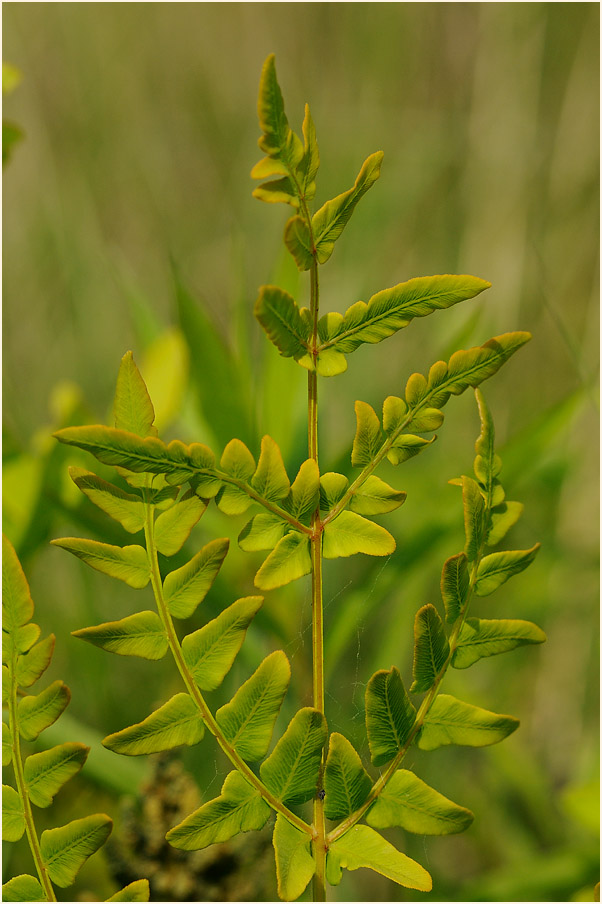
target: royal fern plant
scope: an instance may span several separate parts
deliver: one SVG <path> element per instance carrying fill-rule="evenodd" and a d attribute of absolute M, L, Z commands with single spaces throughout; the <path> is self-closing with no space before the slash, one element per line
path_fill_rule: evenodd
<path fill-rule="evenodd" d="M 264 63 L 259 92 L 260 148 L 264 155 L 251 174 L 262 182 L 253 193 L 260 200 L 291 205 L 283 238 L 300 271 L 309 271 L 309 307 L 300 307 L 283 288 L 262 286 L 254 308 L 257 319 L 278 351 L 308 372 L 308 455 L 292 481 L 275 440 L 265 435 L 257 458 L 237 437 L 228 442 L 218 459 L 204 443 L 163 442 L 156 433 L 152 401 L 130 352 L 121 360 L 114 405 L 115 426 L 72 426 L 56 433 L 58 440 L 87 451 L 105 464 L 116 467 L 121 483 L 110 483 L 79 467 L 70 472 L 80 491 L 132 534 L 143 534 L 144 541 L 121 547 L 73 537 L 53 541 L 87 564 L 138 589 L 151 584 L 157 609 L 74 632 L 76 636 L 111 652 L 154 660 L 170 654 L 181 677 L 183 690 L 139 722 L 106 737 L 105 747 L 126 755 L 141 755 L 201 742 L 207 729 L 233 765 L 217 798 L 207 801 L 166 835 L 176 848 L 196 850 L 263 826 L 275 814 L 273 841 L 279 897 L 296 900 L 312 882 L 313 900 L 325 900 L 327 884 L 338 885 L 344 869 L 370 868 L 402 886 L 429 892 L 433 881 L 424 867 L 396 849 L 378 830 L 395 825 L 420 834 L 461 833 L 474 819 L 471 812 L 446 798 L 401 764 L 412 744 L 427 750 L 450 744 L 485 746 L 502 740 L 517 728 L 518 722 L 440 692 L 448 668 L 466 668 L 481 658 L 545 640 L 541 630 L 529 622 L 468 617 L 472 598 L 486 595 L 531 563 L 538 549 L 490 553 L 520 516 L 522 505 L 505 500 L 491 416 L 477 389 L 481 426 L 473 477 L 461 477 L 466 540 L 464 549 L 444 562 L 441 581 L 443 615 L 431 604 L 416 613 L 413 681 L 408 692 L 398 668 L 377 671 L 367 683 L 364 718 L 372 766 L 364 763 L 348 739 L 338 732 L 329 733 L 325 706 L 322 584 L 323 560 L 355 555 L 390 556 L 396 550 L 393 535 L 372 519 L 401 507 L 407 495 L 384 482 L 375 472 L 385 459 L 399 466 L 432 444 L 447 401 L 493 376 L 531 337 L 525 332 L 507 332 L 410 376 L 402 395 L 385 398 L 381 416 L 366 402 L 356 402 L 357 428 L 350 455 L 355 478 L 320 468 L 318 452 L 318 380 L 345 372 L 349 355 L 362 345 L 379 343 L 419 318 L 479 295 L 490 283 L 469 275 L 444 275 L 410 279 L 356 303 L 343 313 L 319 314 L 319 268 L 326 263 L 360 199 L 379 177 L 383 153 L 372 154 L 363 164 L 353 187 L 312 211 L 319 160 L 314 124 L 307 106 L 300 139 L 289 127 L 272 57 Z M 212 713 L 205 694 L 217 688 L 229 671 L 264 597 L 242 596 L 196 631 L 186 633 L 186 622 L 208 593 L 228 550 L 228 538 L 213 539 L 180 568 L 160 566 L 179 551 L 212 499 L 227 516 L 255 510 L 237 539 L 242 550 L 269 552 L 255 576 L 255 588 L 264 593 L 310 574 L 312 605 L 312 706 L 300 707 L 273 746 L 271 735 L 292 675 L 289 660 L 281 649 L 268 655 L 225 705 Z"/>
<path fill-rule="evenodd" d="M 112 821 L 105 813 L 94 814 L 73 820 L 65 825 L 38 833 L 33 808 L 47 808 L 64 785 L 83 768 L 91 748 L 79 742 L 68 742 L 24 756 L 23 745 L 32 743 L 61 716 L 70 701 L 70 689 L 59 679 L 37 693 L 27 692 L 47 670 L 52 658 L 56 639 L 53 633 L 40 641 L 40 627 L 32 621 L 34 608 L 28 583 L 14 548 L 8 539 L 3 536 L 2 602 L 3 606 L 3 707 L 8 717 L 2 726 L 2 763 L 4 767 L 12 766 L 15 785 L 3 785 L 3 841 L 17 842 L 25 833 L 37 875 L 23 874 L 11 878 L 2 886 L 2 900 L 9 902 L 53 902 L 57 900 L 54 887 L 67 888 L 73 884 L 82 866 L 106 841 L 112 830 Z M 149 901 L 149 884 L 145 878 L 130 883 L 107 900 L 112 901 Z"/>

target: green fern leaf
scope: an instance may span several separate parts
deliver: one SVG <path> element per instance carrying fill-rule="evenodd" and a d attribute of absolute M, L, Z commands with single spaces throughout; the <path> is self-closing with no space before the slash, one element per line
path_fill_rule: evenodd
<path fill-rule="evenodd" d="M 22 874 L 13 878 L 2 886 L 2 900 L 6 902 L 45 902 L 48 900 L 38 879 L 26 874 Z"/>
<path fill-rule="evenodd" d="M 44 808 L 50 806 L 54 796 L 63 786 L 69 780 L 81 770 L 90 752 L 90 748 L 80 743 L 65 743 L 27 757 L 24 764 L 24 776 L 28 795 L 32 803 L 39 807 Z"/>
<path fill-rule="evenodd" d="M 55 722 L 67 706 L 71 697 L 69 689 L 62 681 L 57 680 L 36 696 L 28 695 L 21 698 L 18 705 L 18 716 L 19 732 L 25 740 L 32 741 L 36 740 L 40 733 Z"/>
<path fill-rule="evenodd" d="M 15 789 L 8 785 L 2 784 L 2 841 L 15 842 L 21 838 L 25 830 L 25 818 L 22 801 L 18 793 Z"/>
<path fill-rule="evenodd" d="M 332 819 L 343 819 L 364 804 L 372 788 L 372 781 L 365 770 L 357 753 L 349 741 L 342 735 L 336 732 L 332 732 L 329 738 L 329 748 L 325 771 L 325 781 L 324 788 L 325 792 L 324 811 L 327 818 Z"/>
<path fill-rule="evenodd" d="M 108 651 L 121 655 L 137 656 L 149 660 L 158 660 L 164 657 L 168 649 L 167 637 L 161 621 L 156 612 L 152 611 L 143 611 L 119 620 L 77 630 L 72 635 Z"/>
<path fill-rule="evenodd" d="M 164 598 L 170 612 L 175 618 L 184 619 L 190 617 L 205 597 L 212 585 L 220 569 L 229 548 L 229 540 L 226 538 L 214 540 L 207 544 L 185 565 L 173 571 L 166 576 L 163 586 Z"/>
<path fill-rule="evenodd" d="M 287 584 L 311 572 L 310 540 L 307 534 L 302 534 L 296 531 L 289 531 L 277 544 L 270 555 L 265 560 L 255 577 L 255 586 L 262 590 L 270 590 Z"/>
<path fill-rule="evenodd" d="M 527 568 L 533 561 L 540 547 L 539 543 L 528 550 L 510 551 L 493 553 L 483 558 L 479 564 L 475 589 L 476 595 L 485 596 L 493 592 L 511 577 Z"/>
<path fill-rule="evenodd" d="M 466 668 L 482 658 L 507 652 L 525 644 L 536 644 L 545 642 L 547 636 L 538 626 L 528 621 L 516 620 L 489 620 L 474 618 L 469 618 L 462 625 L 452 660 L 452 665 L 458 669 Z"/>
<path fill-rule="evenodd" d="M 356 825 L 332 844 L 331 850 L 336 856 L 341 867 L 353 870 L 364 867 L 371 869 L 402 886 L 428 892 L 432 887 L 432 881 L 428 872 L 416 862 L 400 852 L 374 830 L 365 825 Z"/>
<path fill-rule="evenodd" d="M 152 433 L 155 414 L 153 406 L 146 386 L 137 367 L 134 362 L 132 352 L 128 351 L 122 359 L 118 376 L 113 410 L 116 428 L 134 433 L 139 436 L 144 437 Z"/>
<path fill-rule="evenodd" d="M 150 891 L 148 879 L 141 879 L 133 881 L 106 900 L 109 902 L 148 902 L 150 899 Z"/>
<path fill-rule="evenodd" d="M 434 606 L 427 604 L 418 611 L 415 618 L 414 635 L 415 639 L 413 671 L 414 681 L 410 689 L 411 693 L 423 693 L 431 688 L 440 672 L 448 660 L 450 649 L 440 616 Z"/>
<path fill-rule="evenodd" d="M 159 552 L 166 556 L 173 556 L 180 550 L 188 538 L 193 528 L 197 523 L 207 508 L 207 502 L 202 500 L 197 495 L 191 495 L 183 499 L 160 514 L 155 521 L 154 530 L 154 537 L 156 546 Z"/>
<path fill-rule="evenodd" d="M 441 593 L 446 613 L 446 620 L 449 624 L 453 624 L 459 616 L 466 600 L 469 586 L 468 560 L 466 554 L 463 552 L 449 558 L 443 565 L 441 580 Z"/>
<path fill-rule="evenodd" d="M 384 765 L 396 755 L 408 738 L 413 727 L 416 713 L 407 695 L 398 668 L 392 667 L 389 671 L 379 670 L 371 677 L 366 690 L 366 723 L 371 759 L 374 766 Z"/>
<path fill-rule="evenodd" d="M 405 830 L 416 834 L 427 835 L 443 835 L 461 833 L 472 823 L 474 816 L 471 811 L 457 805 L 429 786 L 410 771 L 404 769 L 396 771 L 380 793 L 377 799 L 368 812 L 366 819 L 370 826 L 379 829 L 400 826 Z"/>
<path fill-rule="evenodd" d="M 52 882 L 62 888 L 67 887 L 73 883 L 80 869 L 89 857 L 103 845 L 111 833 L 113 823 L 109 817 L 103 814 L 96 814 L 75 820 L 61 827 L 44 831 L 40 839 L 40 847 L 43 861 Z"/>
<path fill-rule="evenodd" d="M 330 559 L 349 556 L 359 553 L 377 556 L 384 556 L 392 554 L 395 549 L 395 541 L 391 534 L 384 528 L 353 512 L 344 511 L 332 521 L 327 523 L 324 528 L 323 543 L 323 557 Z"/>
<path fill-rule="evenodd" d="M 90 500 L 112 518 L 120 522 L 126 531 L 135 533 L 143 529 L 145 521 L 145 514 L 144 505 L 139 496 L 125 492 L 112 484 L 98 477 L 94 474 L 82 468 L 70 467 L 69 474 L 76 485 Z"/>
<path fill-rule="evenodd" d="M 193 746 L 200 742 L 204 735 L 204 725 L 196 705 L 188 694 L 180 693 L 173 697 L 141 722 L 107 736 L 103 741 L 103 746 L 117 753 L 133 756 L 160 752 L 182 745 Z"/>
<path fill-rule="evenodd" d="M 285 901 L 294 901 L 304 892 L 316 869 L 316 863 L 311 850 L 311 842 L 307 835 L 291 824 L 281 814 L 277 814 L 273 837 L 273 843 L 275 854 L 278 892 L 280 898 Z"/>
<path fill-rule="evenodd" d="M 518 728 L 519 721 L 510 716 L 497 714 L 459 700 L 449 695 L 439 694 L 427 714 L 418 736 L 418 745 L 421 749 L 428 750 L 451 744 L 479 747 L 498 743 Z"/>
<path fill-rule="evenodd" d="M 145 588 L 150 579 L 150 568 L 145 549 L 137 544 L 124 547 L 115 546 L 92 540 L 76 538 L 62 538 L 51 540 L 52 544 L 68 551 L 96 570 L 123 581 L 130 586 L 137 589 Z"/>
<path fill-rule="evenodd" d="M 261 777 L 267 787 L 279 800 L 288 805 L 303 803 L 316 795 L 323 748 L 326 742 L 327 734 L 326 722 L 323 714 L 312 708 L 306 707 L 298 711 L 291 721 L 269 757 L 260 767 Z"/>

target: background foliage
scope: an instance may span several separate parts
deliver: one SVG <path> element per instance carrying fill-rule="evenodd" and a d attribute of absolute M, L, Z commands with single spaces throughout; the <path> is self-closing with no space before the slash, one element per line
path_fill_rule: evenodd
<path fill-rule="evenodd" d="M 596 4 L 57 4 L 8 4 L 4 11 L 4 57 L 22 71 L 22 81 L 5 102 L 6 116 L 24 132 L 4 176 L 4 527 L 22 557 L 42 630 L 59 638 L 49 678 L 63 677 L 74 691 L 69 713 L 43 737 L 48 744 L 76 740 L 93 747 L 85 771 L 55 801 L 55 824 L 97 809 L 109 812 L 123 832 L 122 871 L 154 872 L 158 899 L 174 888 L 179 900 L 274 899 L 274 885 L 253 886 L 247 865 L 262 858 L 258 838 L 187 860 L 160 844 L 161 814 L 178 782 L 182 795 L 214 797 L 225 769 L 209 740 L 203 759 L 183 757 L 200 790 L 174 764 L 127 761 L 99 748 L 99 739 L 151 710 L 177 682 L 168 665 L 115 660 L 68 637 L 68 631 L 133 612 L 131 596 L 46 545 L 52 536 L 83 532 L 112 542 L 105 526 L 66 478 L 66 465 L 90 463 L 48 439 L 51 428 L 107 419 L 120 357 L 131 347 L 149 385 L 163 434 L 209 442 L 217 451 L 234 435 L 258 452 L 260 436 L 270 432 L 288 458 L 290 474 L 305 457 L 305 375 L 266 343 L 251 315 L 258 284 L 274 280 L 302 301 L 308 286 L 281 250 L 281 225 L 252 199 L 249 171 L 257 158 L 256 89 L 261 62 L 274 50 L 293 128 L 307 99 L 320 135 L 322 190 L 328 197 L 348 187 L 367 153 L 384 150 L 382 178 L 357 211 L 322 281 L 323 310 L 340 309 L 404 279 L 430 273 L 474 273 L 494 283 L 486 295 L 400 333 L 379 350 L 359 351 L 337 383 L 322 382 L 322 456 L 332 470 L 348 471 L 356 397 L 377 406 L 386 394 L 400 393 L 410 372 L 509 329 L 530 330 L 535 338 L 488 388 L 509 495 L 525 502 L 525 515 L 511 536 L 516 548 L 542 541 L 538 560 L 519 582 L 496 595 L 496 616 L 532 618 L 546 630 L 548 643 L 451 676 L 445 690 L 522 719 L 521 729 L 499 748 L 414 753 L 418 773 L 476 813 L 475 824 L 460 837 L 396 839 L 436 877 L 433 895 L 418 895 L 356 872 L 331 892 L 341 900 L 564 900 L 591 899 L 597 859 L 597 540 L 598 58 L 599 10 Z M 441 562 L 463 545 L 460 495 L 446 480 L 470 469 L 478 423 L 473 399 L 459 398 L 432 450 L 403 466 L 408 502 L 386 522 L 399 541 L 393 558 L 328 563 L 325 586 L 329 725 L 360 744 L 364 685 L 375 668 L 411 669 L 412 618 L 417 606 L 436 600 Z M 293 686 L 303 704 L 310 677 L 309 592 L 301 582 L 269 594 L 219 703 L 270 650 L 281 647 L 293 661 Z M 234 547 L 206 605 L 212 614 L 251 589 L 256 564 Z M 235 536 L 240 527 L 213 509 L 192 535 L 189 552 L 216 536 Z M 106 863 L 81 872 L 80 893 L 101 881 L 114 890 Z M 123 804 L 122 794 L 146 780 L 146 799 Z M 27 856 L 15 846 L 12 870 Z"/>

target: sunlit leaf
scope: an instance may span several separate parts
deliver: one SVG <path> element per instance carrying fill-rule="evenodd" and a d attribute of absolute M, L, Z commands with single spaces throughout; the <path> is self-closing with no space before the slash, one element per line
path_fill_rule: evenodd
<path fill-rule="evenodd" d="M 160 618 L 155 611 L 143 611 L 124 618 L 120 620 L 104 623 L 96 626 L 80 629 L 71 633 L 76 637 L 108 651 L 121 655 L 127 655 L 136 656 L 150 660 L 159 660 L 165 655 L 168 649 L 168 641 Z"/>
<path fill-rule="evenodd" d="M 290 490 L 290 482 L 284 465 L 279 447 L 270 436 L 264 436 L 261 445 L 261 452 L 257 468 L 251 482 L 255 490 L 265 499 L 276 502 L 286 497 Z"/>
<path fill-rule="evenodd" d="M 112 484 L 81 468 L 70 467 L 69 472 L 73 481 L 88 498 L 108 515 L 121 523 L 125 530 L 131 533 L 135 533 L 143 529 L 145 521 L 145 511 L 143 502 L 139 496 L 125 492 Z"/>
<path fill-rule="evenodd" d="M 184 850 L 198 850 L 215 843 L 227 841 L 241 832 L 261 829 L 271 814 L 270 808 L 261 797 L 258 791 L 236 770 L 228 774 L 222 787 L 220 796 L 204 804 L 166 834 L 166 839 L 173 847 Z"/>
<path fill-rule="evenodd" d="M 466 600 L 469 586 L 468 560 L 466 554 L 462 552 L 447 559 L 443 566 L 441 580 L 441 591 L 446 613 L 446 620 L 449 624 L 453 624 L 459 616 Z"/>
<path fill-rule="evenodd" d="M 372 787 L 372 782 L 363 766 L 360 758 L 350 742 L 342 735 L 336 732 L 332 732 L 329 738 L 329 747 L 325 770 L 324 787 L 325 791 L 324 810 L 326 817 L 330 819 L 342 819 L 364 804 Z"/>
<path fill-rule="evenodd" d="M 61 681 L 57 680 L 36 696 L 28 695 L 21 698 L 18 705 L 18 719 L 19 731 L 23 738 L 29 741 L 35 740 L 43 730 L 54 723 L 62 713 L 70 701 L 70 692 L 67 686 Z"/>
<path fill-rule="evenodd" d="M 173 571 L 166 576 L 163 587 L 165 601 L 171 614 L 175 617 L 182 619 L 190 616 L 205 597 L 212 585 L 220 569 L 229 547 L 229 540 L 225 538 L 212 541 L 204 546 L 190 561 L 180 568 Z"/>
<path fill-rule="evenodd" d="M 372 515 L 388 513 L 395 510 L 405 502 L 407 493 L 395 490 L 376 475 L 370 475 L 350 499 L 350 510 L 362 515 Z"/>
<path fill-rule="evenodd" d="M 407 695 L 398 668 L 392 667 L 389 671 L 379 670 L 371 677 L 366 690 L 366 726 L 372 763 L 376 766 L 383 765 L 393 758 L 405 743 L 413 727 L 416 713 Z"/>
<path fill-rule="evenodd" d="M 450 649 L 440 616 L 434 606 L 427 604 L 418 611 L 416 615 L 414 629 L 414 655 L 413 670 L 414 682 L 409 690 L 414 693 L 421 693 L 430 689 L 447 661 Z"/>
<path fill-rule="evenodd" d="M 428 440 L 423 437 L 416 436 L 411 434 L 403 434 L 395 438 L 390 449 L 387 453 L 387 457 L 391 464 L 398 465 L 408 460 L 416 455 L 433 442 L 435 441 L 436 436 Z"/>
<path fill-rule="evenodd" d="M 491 526 L 486 537 L 486 542 L 488 546 L 493 546 L 497 545 L 520 518 L 524 509 L 524 505 L 518 502 L 508 501 L 496 506 L 490 511 L 491 521 Z"/>
<path fill-rule="evenodd" d="M 18 793 L 15 789 L 8 785 L 2 784 L 2 841 L 15 842 L 21 838 L 25 830 L 25 819 L 22 802 Z"/>
<path fill-rule="evenodd" d="M 260 774 L 267 788 L 280 800 L 287 805 L 300 804 L 315 797 L 323 748 L 326 742 L 327 734 L 326 720 L 321 712 L 307 706 L 297 712 L 267 760 L 261 765 Z"/>
<path fill-rule="evenodd" d="M 133 881 L 106 900 L 109 902 L 148 902 L 150 899 L 150 891 L 148 879 L 141 879 Z"/>
<path fill-rule="evenodd" d="M 332 347 L 319 352 L 317 357 L 316 366 L 316 370 L 321 376 L 330 377 L 341 374 L 347 370 L 347 361 L 345 356 Z"/>
<path fill-rule="evenodd" d="M 316 871 L 316 864 L 311 849 L 311 842 L 308 835 L 289 823 L 282 815 L 277 814 L 273 837 L 273 843 L 275 855 L 278 891 L 279 897 L 285 901 L 295 901 L 303 892 Z"/>
<path fill-rule="evenodd" d="M 281 539 L 262 565 L 255 577 L 255 586 L 262 590 L 271 590 L 289 583 L 311 572 L 310 540 L 307 534 L 302 534 L 296 531 L 290 531 Z"/>
<path fill-rule="evenodd" d="M 463 623 L 458 637 L 457 646 L 452 659 L 452 665 L 459 669 L 467 668 L 479 659 L 506 652 L 526 644 L 534 644 L 546 642 L 546 635 L 538 626 L 528 621 L 516 620 L 489 620 L 474 618 L 469 618 Z"/>
<path fill-rule="evenodd" d="M 420 408 L 417 412 L 412 414 L 411 419 L 408 424 L 408 429 L 412 430 L 418 433 L 434 431 L 440 427 L 444 419 L 443 413 L 438 408 Z"/>
<path fill-rule="evenodd" d="M 527 568 L 533 561 L 540 547 L 539 543 L 529 550 L 509 551 L 493 553 L 483 558 L 479 564 L 475 589 L 476 594 L 480 596 L 486 596 L 494 591 L 511 577 Z"/>
<path fill-rule="evenodd" d="M 261 512 L 253 517 L 245 526 L 239 535 L 238 540 L 240 547 L 246 551 L 262 551 L 274 548 L 287 531 L 288 523 L 281 518 L 268 512 Z"/>
<path fill-rule="evenodd" d="M 4 629 L 2 638 L 3 644 L 2 657 L 3 655 L 3 662 L 7 663 L 11 660 L 13 651 L 19 654 L 26 654 L 33 646 L 39 638 L 41 631 L 40 626 L 32 622 L 15 628 L 9 632 Z"/>
<path fill-rule="evenodd" d="M 150 434 L 154 420 L 154 409 L 147 390 L 146 385 L 133 359 L 132 351 L 128 351 L 122 358 L 118 376 L 113 409 L 116 429 L 129 431 L 143 438 Z"/>
<path fill-rule="evenodd" d="M 13 633 L 18 628 L 31 620 L 34 610 L 34 606 L 30 593 L 29 586 L 14 548 L 7 537 L 3 535 L 2 591 L 3 626 L 4 632 Z"/>
<path fill-rule="evenodd" d="M 312 217 L 312 228 L 318 261 L 322 264 L 328 260 L 334 248 L 334 243 L 338 239 L 351 216 L 358 202 L 379 177 L 383 154 L 379 151 L 369 156 L 364 162 L 352 188 L 325 203 Z"/>
<path fill-rule="evenodd" d="M 361 468 L 371 463 L 382 444 L 384 438 L 382 434 L 380 422 L 373 408 L 365 402 L 355 401 L 355 408 L 357 426 L 352 451 L 352 466 Z"/>
<path fill-rule="evenodd" d="M 325 558 L 347 557 L 358 553 L 379 556 L 391 555 L 395 549 L 395 541 L 391 534 L 383 527 L 372 522 L 353 512 L 344 511 L 333 520 L 327 523 L 324 528 L 323 543 L 323 554 Z"/>
<path fill-rule="evenodd" d="M 109 817 L 103 814 L 95 814 L 71 822 L 64 826 L 44 831 L 40 839 L 40 847 L 43 861 L 52 882 L 62 888 L 71 885 L 80 869 L 89 857 L 103 845 L 111 833 L 113 823 Z"/>
<path fill-rule="evenodd" d="M 491 745 L 502 740 L 518 728 L 519 721 L 510 716 L 497 714 L 459 700 L 449 695 L 439 694 L 435 699 L 426 716 L 418 737 L 418 745 L 421 749 L 428 750 L 451 744 L 478 747 Z"/>
<path fill-rule="evenodd" d="M 316 509 L 319 501 L 320 491 L 320 477 L 318 465 L 315 459 L 311 458 L 303 462 L 291 487 L 291 491 L 284 504 L 292 516 L 303 523 L 308 524 L 312 515 Z"/>
<path fill-rule="evenodd" d="M 204 725 L 197 707 L 191 697 L 184 692 L 173 697 L 141 722 L 106 737 L 103 741 L 103 746 L 117 753 L 134 756 L 159 752 L 182 745 L 195 746 L 204 736 Z"/>
<path fill-rule="evenodd" d="M 216 714 L 216 720 L 227 740 L 244 760 L 252 762 L 263 758 L 267 752 L 276 720 L 290 681 L 290 666 L 286 655 L 281 651 L 275 651 L 265 659 L 254 673 L 239 689 L 230 702 L 220 708 Z"/>
<path fill-rule="evenodd" d="M 26 874 L 22 874 L 11 879 L 2 886 L 2 900 L 6 902 L 45 902 L 48 900 L 38 879 Z"/>
<path fill-rule="evenodd" d="M 186 636 L 182 642 L 182 650 L 185 662 L 198 687 L 204 690 L 213 690 L 218 687 L 229 670 L 242 645 L 249 625 L 263 603 L 263 597 L 248 597 L 240 599 L 226 609 L 221 614 L 193 633 Z"/>
<path fill-rule="evenodd" d="M 91 749 L 83 744 L 70 742 L 56 746 L 44 751 L 30 755 L 24 762 L 24 774 L 28 795 L 32 803 L 39 807 L 44 808 L 50 806 L 54 796 L 66 782 L 81 770 Z"/>
<path fill-rule="evenodd" d="M 376 801 L 367 813 L 366 820 L 372 827 L 379 829 L 397 826 L 415 834 L 442 835 L 459 833 L 465 830 L 472 822 L 474 817 L 471 811 L 457 805 L 432 788 L 410 771 L 404 769 L 396 771 L 380 793 Z"/>
<path fill-rule="evenodd" d="M 374 830 L 365 825 L 356 825 L 331 845 L 331 849 L 336 855 L 341 866 L 350 870 L 366 867 L 381 874 L 402 886 L 428 892 L 432 887 L 432 881 L 428 872 L 416 862 L 400 852 Z"/>
<path fill-rule="evenodd" d="M 68 551 L 96 570 L 123 581 L 130 586 L 137 589 L 145 588 L 150 579 L 150 567 L 145 549 L 137 545 L 133 545 L 122 547 L 110 545 L 93 540 L 76 538 L 61 538 L 50 541 L 52 544 Z"/>
<path fill-rule="evenodd" d="M 476 457 L 474 464 L 474 468 L 477 478 L 484 487 L 488 487 L 501 471 L 501 460 L 495 452 L 495 433 L 494 426 L 490 411 L 480 390 L 476 388 L 475 393 L 477 401 L 481 424 L 481 432 L 475 444 Z"/>
<path fill-rule="evenodd" d="M 178 552 L 188 538 L 192 529 L 197 523 L 207 507 L 207 503 L 194 495 L 183 499 L 158 516 L 154 526 L 154 537 L 156 546 L 159 552 L 167 556 L 171 556 Z"/>
<path fill-rule="evenodd" d="M 250 451 L 244 443 L 237 439 L 232 439 L 225 447 L 220 463 L 221 469 L 235 479 L 248 482 L 256 470 L 256 463 Z M 216 501 L 220 509 L 229 515 L 236 515 L 244 513 L 252 503 L 252 500 L 246 492 L 238 486 L 225 482 L 217 494 Z"/>

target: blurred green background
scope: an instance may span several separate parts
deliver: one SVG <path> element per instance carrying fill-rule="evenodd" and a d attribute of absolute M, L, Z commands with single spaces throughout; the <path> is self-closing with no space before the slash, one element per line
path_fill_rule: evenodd
<path fill-rule="evenodd" d="M 99 746 L 100 737 L 142 718 L 179 686 L 171 665 L 121 660 L 71 639 L 69 631 L 148 607 L 151 600 L 92 572 L 47 544 L 53 536 L 76 534 L 124 543 L 126 538 L 70 486 L 66 466 L 92 462 L 52 441 L 50 431 L 68 423 L 108 422 L 119 358 L 131 347 L 152 392 L 164 437 L 206 441 L 218 452 L 235 435 L 257 452 L 264 432 L 280 443 L 292 476 L 305 456 L 305 372 L 276 354 L 252 319 L 258 285 L 277 281 L 305 304 L 309 287 L 281 249 L 286 211 L 254 201 L 249 171 L 258 158 L 256 96 L 262 61 L 274 51 L 290 124 L 300 130 L 304 101 L 311 104 L 321 152 L 317 204 L 351 186 L 365 156 L 380 148 L 386 154 L 380 180 L 360 204 L 322 275 L 322 310 L 340 310 L 410 276 L 470 272 L 494 283 L 479 299 L 418 322 L 375 348 L 364 347 L 351 357 L 347 374 L 321 383 L 321 470 L 349 471 L 356 397 L 380 407 L 387 394 L 400 394 L 410 373 L 501 332 L 527 328 L 534 338 L 484 389 L 495 419 L 508 497 L 525 502 L 525 516 L 507 539 L 512 548 L 543 544 L 534 566 L 475 608 L 473 615 L 531 618 L 547 631 L 548 643 L 484 661 L 446 678 L 446 691 L 521 719 L 521 729 L 497 748 L 413 752 L 408 765 L 447 796 L 476 812 L 475 824 L 462 836 L 437 838 L 385 834 L 433 873 L 434 892 L 418 896 L 361 869 L 330 892 L 334 900 L 540 901 L 592 900 L 598 848 L 598 314 L 599 6 L 592 3 L 199 3 L 5 4 L 3 58 L 20 69 L 23 81 L 5 100 L 4 115 L 24 131 L 4 175 L 4 526 L 30 578 L 38 623 L 59 638 L 49 678 L 64 678 L 74 693 L 69 711 L 42 741 L 87 740 L 93 748 L 85 773 L 39 818 L 42 827 L 101 809 L 115 818 L 125 866 L 115 853 L 83 869 L 75 894 L 83 900 L 115 890 L 110 865 L 129 878 L 153 874 L 156 900 L 269 900 L 276 896 L 267 830 L 229 847 L 179 860 L 139 833 L 161 823 L 175 763 L 160 762 L 146 791 L 144 815 L 122 797 L 150 777 L 150 763 L 116 757 Z M 387 561 L 362 557 L 327 564 L 325 585 L 329 725 L 346 733 L 368 761 L 362 725 L 364 687 L 373 670 L 396 665 L 410 678 L 413 613 L 426 602 L 439 603 L 440 564 L 464 545 L 460 499 L 447 479 L 470 472 L 479 420 L 471 393 L 450 401 L 438 441 L 420 457 L 381 475 L 409 493 L 403 509 L 383 521 L 398 539 L 398 551 Z M 270 650 L 280 647 L 293 659 L 293 686 L 278 728 L 309 695 L 309 587 L 302 581 L 269 595 L 229 678 L 213 698 L 219 706 Z M 234 545 L 212 594 L 188 626 L 190 630 L 251 589 L 256 561 Z M 182 758 L 205 800 L 217 795 L 226 766 L 209 738 Z M 217 535 L 235 537 L 242 526 L 211 508 L 191 537 L 186 555 Z M 17 845 L 4 852 L 7 875 L 30 869 L 26 848 Z"/>

